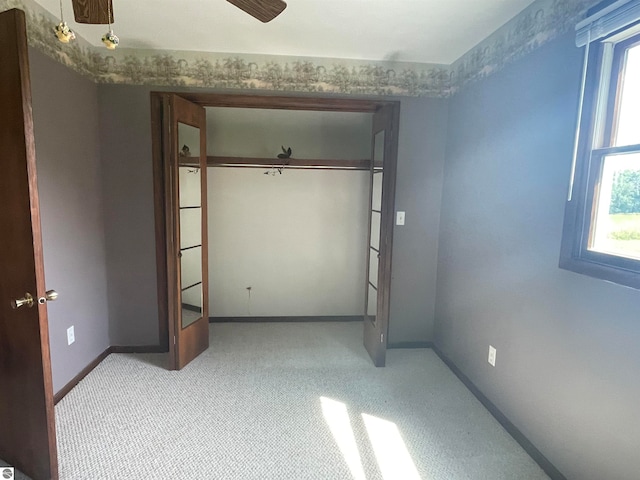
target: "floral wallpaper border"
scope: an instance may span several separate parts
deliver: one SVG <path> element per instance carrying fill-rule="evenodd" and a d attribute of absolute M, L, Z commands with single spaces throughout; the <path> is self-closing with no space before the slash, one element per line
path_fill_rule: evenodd
<path fill-rule="evenodd" d="M 587 8 L 594 4 L 594 0 L 538 0 L 451 65 L 427 64 L 404 62 L 374 62 L 354 60 L 214 53 L 182 51 L 144 50 L 121 48 L 112 52 L 93 46 L 81 37 L 70 44 L 62 44 L 55 39 L 52 29 L 60 20 L 32 0 L 0 0 L 0 11 L 19 7 L 26 12 L 29 45 L 98 83 L 219 88 L 225 89 L 377 95 L 447 97 L 468 83 L 489 75 L 571 29 L 584 14 Z"/>
<path fill-rule="evenodd" d="M 444 65 L 381 62 L 260 55 L 236 55 L 180 51 L 146 51 L 122 49 L 104 58 L 96 72 L 98 81 L 106 83 L 124 83 L 203 87 L 246 90 L 251 89 L 290 92 L 322 92 L 346 94 L 394 95 L 409 96 L 448 96 L 449 74 L 448 66 Z"/>
<path fill-rule="evenodd" d="M 52 29 L 60 20 L 32 0 L 0 0 L 0 11 L 12 8 L 22 8 L 26 13 L 29 44 L 33 47 L 97 82 L 141 85 L 199 87 L 246 90 L 270 90 L 286 92 L 322 92 L 350 94 L 417 96 L 448 96 L 449 70 L 447 65 L 400 62 L 374 62 L 354 60 L 309 58 L 262 55 L 229 54 L 185 51 L 143 50 L 122 48 L 112 51 L 93 46 L 79 36 L 77 40 L 69 44 L 62 44 L 55 39 Z"/>
<path fill-rule="evenodd" d="M 100 53 L 94 52 L 94 47 L 81 37 L 66 45 L 58 42 L 52 28 L 61 21 L 32 0 L 0 0 L 0 11 L 18 8 L 25 11 L 27 30 L 27 34 L 29 46 L 36 48 L 57 61 L 82 74 L 90 77 L 96 82 L 96 77 L 94 73 L 94 59 Z"/>
<path fill-rule="evenodd" d="M 468 83 L 490 75 L 561 35 L 573 30 L 580 19 L 584 18 L 587 9 L 600 2 L 592 0 L 537 0 L 515 17 L 473 48 L 450 66 L 450 95 Z"/>

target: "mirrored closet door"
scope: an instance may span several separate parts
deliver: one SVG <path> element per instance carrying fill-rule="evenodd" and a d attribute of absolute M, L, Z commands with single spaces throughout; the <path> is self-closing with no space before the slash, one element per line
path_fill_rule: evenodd
<path fill-rule="evenodd" d="M 165 113 L 163 134 L 167 136 L 163 147 L 169 150 L 165 171 L 167 213 L 167 267 L 170 368 L 179 370 L 209 347 L 208 291 L 207 200 L 206 185 L 207 162 L 206 149 L 206 118 L 204 109 L 174 94 L 165 96 Z"/>

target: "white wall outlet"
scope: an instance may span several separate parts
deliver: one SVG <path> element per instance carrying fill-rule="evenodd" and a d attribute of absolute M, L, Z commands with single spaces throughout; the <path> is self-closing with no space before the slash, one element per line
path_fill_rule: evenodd
<path fill-rule="evenodd" d="M 68 345 L 70 345 L 74 343 L 75 341 L 74 326 L 72 326 L 67 329 L 67 335 Z"/>
<path fill-rule="evenodd" d="M 497 349 L 490 345 L 489 347 L 488 362 L 490 364 L 495 368 L 496 358 Z"/>
<path fill-rule="evenodd" d="M 405 225 L 405 212 L 403 211 L 397 211 L 396 216 L 396 225 Z"/>

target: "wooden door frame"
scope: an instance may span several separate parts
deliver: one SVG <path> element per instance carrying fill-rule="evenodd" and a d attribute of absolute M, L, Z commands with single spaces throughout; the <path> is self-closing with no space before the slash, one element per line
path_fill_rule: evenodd
<path fill-rule="evenodd" d="M 166 174 L 163 153 L 169 146 L 169 139 L 163 138 L 163 116 L 163 105 L 169 95 L 177 95 L 195 104 L 205 107 L 219 107 L 317 111 L 353 113 L 374 113 L 386 105 L 392 105 L 396 113 L 394 117 L 396 132 L 398 127 L 400 102 L 388 100 L 301 96 L 222 94 L 198 92 L 162 92 L 153 91 L 150 93 L 151 107 L 152 147 L 155 223 L 159 335 L 160 348 L 165 352 L 169 351 L 169 333 L 170 329 L 168 307 L 170 301 L 168 283 L 168 264 L 166 256 L 168 219 L 166 211 L 167 193 L 165 187 Z M 391 269 L 389 265 L 387 278 L 385 278 L 384 288 L 391 289 Z M 391 210 L 389 222 L 392 226 L 395 212 Z M 389 165 L 395 179 L 396 164 Z M 395 181 L 393 191 L 392 203 L 395 199 Z M 392 233 L 389 248 L 392 249 Z"/>

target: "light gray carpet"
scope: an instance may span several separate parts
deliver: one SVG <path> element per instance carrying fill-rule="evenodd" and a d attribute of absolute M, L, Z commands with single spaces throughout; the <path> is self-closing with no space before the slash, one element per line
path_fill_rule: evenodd
<path fill-rule="evenodd" d="M 389 350 L 386 368 L 374 368 L 361 344 L 361 323 L 330 323 L 211 324 L 211 348 L 179 373 L 164 370 L 165 355 L 112 354 L 56 406 L 61 480 L 100 479 L 267 479 L 370 480 L 545 479 L 544 473 L 471 394 L 431 350 Z"/>

